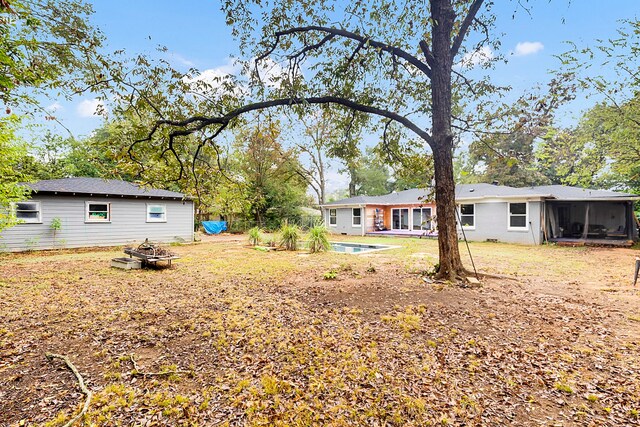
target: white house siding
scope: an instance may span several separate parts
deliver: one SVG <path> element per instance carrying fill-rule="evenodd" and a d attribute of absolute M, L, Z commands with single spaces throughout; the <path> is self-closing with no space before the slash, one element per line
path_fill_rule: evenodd
<path fill-rule="evenodd" d="M 330 221 L 329 214 L 330 210 L 329 208 L 325 209 L 325 220 L 330 233 L 350 235 L 362 235 L 362 226 L 366 223 L 365 216 L 367 214 L 363 206 L 362 211 L 361 226 L 352 226 L 352 207 L 349 208 L 336 208 L 336 225 L 334 226 L 330 225 Z"/>
<path fill-rule="evenodd" d="M 542 244 L 541 219 L 541 201 L 528 201 L 528 218 L 526 230 L 508 230 L 508 202 L 497 201 L 493 202 L 475 202 L 475 225 L 474 229 L 467 227 L 464 228 L 465 237 L 470 241 L 478 241 L 495 240 L 499 242 L 503 242 L 532 245 L 532 244 Z M 512 200 L 511 203 L 521 203 L 525 200 Z M 463 202 L 460 204 L 472 204 L 472 201 Z"/>
<path fill-rule="evenodd" d="M 30 201 L 39 201 L 41 205 L 41 215 L 42 223 L 25 223 L 16 225 L 0 233 L 0 250 L 11 251 L 20 251 L 32 249 L 72 248 L 94 246 L 112 246 L 140 242 L 147 238 L 154 242 L 193 241 L 193 202 L 189 201 L 150 199 L 149 198 L 95 197 L 44 195 L 35 194 Z M 103 203 L 111 203 L 111 223 L 85 223 L 85 201 Z M 166 204 L 166 222 L 147 222 L 147 204 Z M 57 231 L 54 246 L 53 231 L 50 227 L 52 220 L 57 217 L 61 219 L 62 224 L 61 229 Z"/>

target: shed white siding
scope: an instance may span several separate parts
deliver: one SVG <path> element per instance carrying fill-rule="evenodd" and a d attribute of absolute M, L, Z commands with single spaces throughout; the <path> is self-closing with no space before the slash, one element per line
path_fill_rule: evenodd
<path fill-rule="evenodd" d="M 152 242 L 193 241 L 193 201 L 165 200 L 144 198 L 102 197 L 47 195 L 34 194 L 30 201 L 39 201 L 41 208 L 41 223 L 18 224 L 0 233 L 0 250 L 9 251 L 17 251 L 59 248 L 72 248 L 94 246 L 113 246 L 140 242 L 147 238 Z M 86 201 L 111 204 L 111 221 L 103 223 L 85 221 Z M 147 222 L 147 204 L 166 204 L 166 222 Z M 55 241 L 51 223 L 54 218 L 60 218 L 62 224 L 60 230 L 56 232 Z"/>

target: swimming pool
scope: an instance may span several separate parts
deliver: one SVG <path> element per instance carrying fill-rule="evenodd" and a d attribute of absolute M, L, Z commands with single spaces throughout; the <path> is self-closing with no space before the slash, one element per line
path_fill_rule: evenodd
<path fill-rule="evenodd" d="M 363 253 L 368 252 L 379 251 L 394 248 L 398 246 L 375 244 L 354 243 L 338 242 L 332 242 L 331 245 L 333 251 L 347 253 Z"/>

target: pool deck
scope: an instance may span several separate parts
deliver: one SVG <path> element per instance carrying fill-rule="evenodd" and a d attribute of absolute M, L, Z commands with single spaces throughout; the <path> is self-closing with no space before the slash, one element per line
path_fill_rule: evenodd
<path fill-rule="evenodd" d="M 438 238 L 437 232 L 428 232 L 424 230 L 385 230 L 383 231 L 374 231 L 365 233 L 368 236 L 385 236 L 402 237 L 433 238 Z"/>

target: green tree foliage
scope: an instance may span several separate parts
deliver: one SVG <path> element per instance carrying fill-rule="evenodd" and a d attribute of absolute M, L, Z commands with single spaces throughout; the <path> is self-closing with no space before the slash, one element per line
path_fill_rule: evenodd
<path fill-rule="evenodd" d="M 640 166 L 638 160 L 640 153 L 640 75 L 638 65 L 640 46 L 640 20 L 629 20 L 622 23 L 617 37 L 599 41 L 588 47 L 580 47 L 574 44 L 572 49 L 561 56 L 562 68 L 559 73 L 570 78 L 589 98 L 597 100 L 597 104 L 584 115 L 578 127 L 568 133 L 571 137 L 556 141 L 562 150 L 580 153 L 574 168 L 565 172 L 566 180 L 577 182 L 587 182 L 586 176 L 591 174 L 596 185 L 603 187 L 640 191 Z M 606 76 L 603 72 L 604 68 L 610 72 Z"/>
<path fill-rule="evenodd" d="M 29 180 L 29 176 L 24 170 L 25 161 L 28 159 L 27 146 L 17 138 L 15 133 L 20 120 L 14 115 L 0 119 L 0 163 L 0 231 L 15 224 L 16 223 L 10 210 L 11 203 L 23 200 L 28 197 L 28 192 L 26 188 L 18 183 Z"/>
<path fill-rule="evenodd" d="M 471 181 L 493 183 L 517 187 L 548 184 L 549 180 L 537 167 L 534 146 L 535 136 L 522 132 L 517 132 L 510 134 L 494 134 L 475 141 L 470 145 L 467 163 L 467 172 L 476 177 Z"/>
<path fill-rule="evenodd" d="M 306 192 L 307 182 L 297 172 L 300 167 L 299 162 L 292 152 L 284 149 L 278 139 L 280 134 L 279 123 L 270 120 L 253 128 L 245 129 L 239 131 L 236 139 L 235 154 L 237 165 L 235 169 L 246 188 L 245 192 L 249 206 L 250 217 L 260 226 L 267 226 L 272 228 L 284 219 L 296 219 L 299 215 L 298 208 L 307 204 Z"/>
<path fill-rule="evenodd" d="M 92 82 L 101 77 L 102 60 L 96 53 L 103 40 L 103 35 L 89 24 L 89 17 L 93 12 L 91 5 L 79 0 L 13 0 L 0 3 L 0 101 L 6 105 L 17 105 L 25 111 L 28 104 L 40 110 L 36 99 L 36 95 L 54 90 L 70 94 L 76 91 L 85 89 L 87 82 Z"/>
<path fill-rule="evenodd" d="M 152 146 L 162 142 L 164 148 L 174 147 L 185 135 L 205 132 L 215 139 L 226 129 L 237 125 L 239 117 L 256 110 L 290 108 L 302 115 L 310 105 L 334 105 L 356 121 L 374 117 L 369 125 L 384 135 L 393 132 L 416 138 L 432 149 L 436 198 L 438 205 L 440 276 L 452 280 L 464 271 L 459 253 L 456 227 L 453 172 L 452 166 L 454 139 L 452 124 L 452 99 L 469 100 L 492 94 L 495 89 L 486 75 L 475 80 L 464 78 L 453 66 L 464 57 L 478 53 L 483 45 L 499 42 L 490 35 L 494 18 L 490 12 L 491 3 L 480 0 L 450 0 L 410 1 L 399 8 L 394 1 L 384 0 L 364 3 L 358 0 L 349 2 L 277 0 L 268 4 L 260 1 L 229 0 L 222 3 L 228 23 L 239 40 L 244 54 L 257 59 L 256 64 L 247 64 L 246 70 L 256 70 L 244 86 L 225 92 L 234 96 L 212 96 L 198 106 L 196 113 L 180 112 L 175 115 L 161 115 L 144 142 Z M 474 113 L 484 108 L 484 103 L 474 104 Z M 466 106 L 459 102 L 461 110 Z"/>
<path fill-rule="evenodd" d="M 588 120 L 583 119 L 575 129 L 556 130 L 552 128 L 544 137 L 536 152 L 538 170 L 549 179 L 550 183 L 588 188 L 601 187 L 602 183 L 599 179 L 603 168 L 606 164 L 606 156 L 600 145 L 594 142 L 600 130 L 594 128 Z"/>

